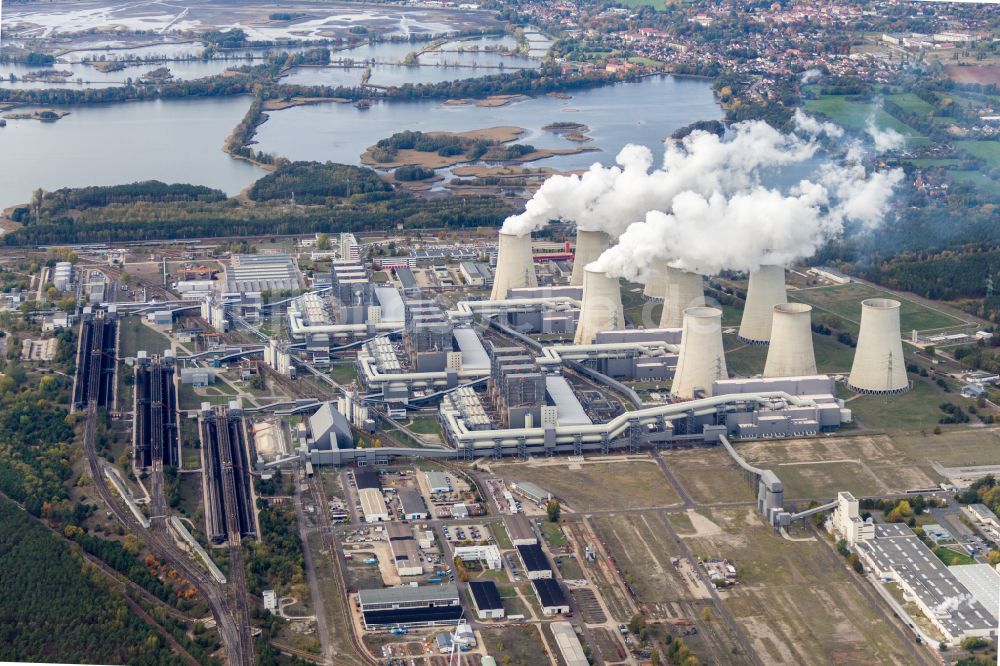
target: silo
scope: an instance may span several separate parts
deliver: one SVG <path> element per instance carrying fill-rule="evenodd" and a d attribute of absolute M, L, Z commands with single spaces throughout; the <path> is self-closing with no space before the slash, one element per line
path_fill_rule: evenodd
<path fill-rule="evenodd" d="M 889 299 L 867 299 L 862 302 L 862 315 L 853 364 L 848 383 L 850 388 L 858 393 L 891 394 L 900 393 L 909 389 L 909 383 L 907 378 L 900 331 L 900 302 Z"/>
<path fill-rule="evenodd" d="M 697 307 L 706 305 L 701 275 L 670 267 L 664 266 L 663 293 L 664 302 L 659 326 L 663 328 L 681 328 L 683 324 L 684 312 L 687 308 Z"/>
<path fill-rule="evenodd" d="M 585 267 L 590 263 L 596 260 L 610 245 L 610 238 L 608 234 L 601 231 L 591 231 L 577 228 L 576 243 L 573 268 L 570 284 L 574 286 L 580 286 L 584 284 Z"/>
<path fill-rule="evenodd" d="M 501 231 L 499 235 L 498 255 L 493 287 L 491 294 L 491 300 L 503 300 L 507 298 L 508 291 L 513 288 L 537 287 L 537 279 L 534 268 L 530 234 L 519 236 Z"/>
<path fill-rule="evenodd" d="M 668 268 L 666 260 L 655 260 L 651 264 L 646 273 L 641 277 L 645 284 L 643 294 L 647 299 L 660 300 L 664 300 L 664 292 L 666 284 L 666 275 Z"/>
<path fill-rule="evenodd" d="M 713 382 L 728 377 L 722 337 L 722 311 L 716 308 L 706 307 L 695 307 L 684 310 L 683 331 L 676 371 L 670 392 L 675 398 L 692 399 L 696 388 L 704 389 L 706 395 L 711 396 Z"/>
<path fill-rule="evenodd" d="M 610 277 L 606 272 L 588 268 L 585 271 L 583 286 L 583 302 L 574 340 L 574 344 L 591 344 L 599 331 L 623 330 L 625 326 L 619 279 Z"/>
<path fill-rule="evenodd" d="M 780 266 L 762 266 L 750 274 L 746 301 L 738 334 L 739 339 L 748 344 L 767 344 L 770 339 L 773 310 L 775 305 L 787 302 L 784 278 L 784 268 Z"/>
<path fill-rule="evenodd" d="M 800 303 L 783 303 L 774 306 L 770 342 L 763 377 L 788 377 L 813 375 L 817 372 L 812 338 L 811 321 L 812 306 Z"/>

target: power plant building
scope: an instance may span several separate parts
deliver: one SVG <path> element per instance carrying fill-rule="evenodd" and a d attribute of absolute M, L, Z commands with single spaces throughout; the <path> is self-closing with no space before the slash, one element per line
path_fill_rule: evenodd
<path fill-rule="evenodd" d="M 594 231 L 578 229 L 576 236 L 576 244 L 573 265 L 573 270 L 570 281 L 570 285 L 579 286 L 584 285 L 585 281 L 584 273 L 587 265 L 599 258 L 601 254 L 610 247 L 611 240 L 608 234 L 602 231 Z"/>
<path fill-rule="evenodd" d="M 510 289 L 522 287 L 536 287 L 538 283 L 535 271 L 530 234 L 519 236 L 500 231 L 497 259 L 497 263 L 491 295 L 491 301 L 505 300 Z"/>
<path fill-rule="evenodd" d="M 862 315 L 853 364 L 848 382 L 850 388 L 859 393 L 882 394 L 902 393 L 909 388 L 904 359 L 900 331 L 900 301 L 879 298 L 863 300 L 862 305 Z"/>
<path fill-rule="evenodd" d="M 683 331 L 677 367 L 671 388 L 672 395 L 678 398 L 689 399 L 696 397 L 696 392 L 704 391 L 706 395 L 713 395 L 713 384 L 717 381 L 728 377 L 721 330 L 722 313 L 720 309 L 705 307 L 695 307 L 684 310 Z"/>
<path fill-rule="evenodd" d="M 782 303 L 774 306 L 770 342 L 763 377 L 778 377 L 812 375 L 816 375 L 816 364 L 812 338 L 811 319 L 812 306 L 800 303 Z"/>
<path fill-rule="evenodd" d="M 575 344 L 592 344 L 599 331 L 616 330 L 626 328 L 619 280 L 610 276 L 605 272 L 590 268 L 584 270 L 583 287 L 583 302 L 574 340 Z"/>
<path fill-rule="evenodd" d="M 665 266 L 662 291 L 664 303 L 659 324 L 660 328 L 673 329 L 683 327 L 684 311 L 689 308 L 706 306 L 702 276 L 697 274 Z"/>
<path fill-rule="evenodd" d="M 750 273 L 746 300 L 738 335 L 739 339 L 749 344 L 766 344 L 771 340 L 772 320 L 775 306 L 787 302 L 785 283 L 785 272 L 782 266 L 762 266 Z"/>

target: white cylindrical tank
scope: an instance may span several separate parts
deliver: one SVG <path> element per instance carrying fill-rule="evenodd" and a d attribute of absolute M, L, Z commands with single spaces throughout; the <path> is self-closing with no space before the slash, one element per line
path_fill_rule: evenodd
<path fill-rule="evenodd" d="M 531 238 L 530 234 L 519 236 L 501 231 L 499 235 L 498 255 L 493 287 L 491 294 L 491 300 L 503 300 L 507 298 L 508 291 L 514 288 L 537 287 L 537 278 L 535 272 L 531 244 Z"/>
<path fill-rule="evenodd" d="M 750 273 L 747 297 L 738 334 L 739 339 L 748 344 L 767 344 L 770 339 L 772 318 L 775 305 L 787 302 L 784 278 L 784 268 L 780 266 L 761 266 L 759 269 Z"/>
<path fill-rule="evenodd" d="M 643 294 L 648 299 L 660 300 L 664 299 L 664 293 L 666 285 L 666 277 L 668 266 L 666 260 L 656 260 L 651 263 L 645 275 L 641 276 L 645 284 Z"/>
<path fill-rule="evenodd" d="M 684 310 L 682 337 L 676 370 L 670 393 L 676 398 L 687 399 L 694 398 L 695 389 L 704 389 L 706 395 L 711 396 L 713 382 L 728 377 L 722 337 L 722 311 L 716 308 L 706 307 L 695 307 Z"/>
<path fill-rule="evenodd" d="M 660 328 L 682 328 L 685 310 L 689 308 L 698 307 L 706 305 L 701 275 L 674 268 L 664 266 L 664 274 L 662 295 L 664 302 L 659 324 Z"/>
<path fill-rule="evenodd" d="M 574 340 L 575 344 L 591 344 L 598 332 L 603 331 L 624 329 L 625 325 L 619 279 L 611 277 L 605 272 L 587 267 L 585 271 L 583 286 L 583 302 Z"/>
<path fill-rule="evenodd" d="M 910 388 L 907 378 L 900 331 L 900 303 L 896 300 L 876 298 L 862 301 L 862 311 L 860 327 L 854 359 L 848 383 L 851 389 L 859 393 L 891 394 L 903 392 Z"/>
<path fill-rule="evenodd" d="M 577 228 L 573 269 L 570 284 L 574 286 L 582 286 L 584 282 L 585 269 L 588 264 L 596 260 L 610 245 L 610 236 L 602 231 L 592 231 Z"/>
<path fill-rule="evenodd" d="M 817 372 L 812 338 L 811 321 L 812 306 L 800 303 L 783 303 L 774 306 L 770 342 L 763 377 L 788 377 L 813 375 Z"/>

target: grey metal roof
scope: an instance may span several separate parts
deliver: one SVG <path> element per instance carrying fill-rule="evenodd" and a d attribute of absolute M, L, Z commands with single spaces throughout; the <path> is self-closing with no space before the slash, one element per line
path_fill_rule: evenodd
<path fill-rule="evenodd" d="M 405 317 L 405 307 L 402 298 L 394 286 L 378 286 L 374 288 L 375 296 L 382 310 L 382 320 L 388 322 L 403 322 Z"/>
<path fill-rule="evenodd" d="M 462 365 L 464 369 L 490 369 L 490 359 L 482 342 L 475 330 L 471 327 L 455 328 L 453 334 L 456 342 L 462 354 Z"/>
<path fill-rule="evenodd" d="M 970 564 L 952 566 L 948 568 L 958 580 L 994 618 L 1000 617 L 1000 578 L 1000 574 L 988 564 Z"/>
<path fill-rule="evenodd" d="M 322 450 L 329 450 L 333 448 L 344 448 L 337 445 L 341 443 L 346 444 L 348 440 L 353 440 L 349 422 L 335 407 L 333 403 L 327 401 L 309 418 L 309 427 L 314 443 L 314 448 Z"/>
<path fill-rule="evenodd" d="M 404 515 L 419 513 L 427 513 L 427 509 L 419 492 L 411 488 L 405 488 L 399 491 L 399 498 L 403 511 Z"/>
<path fill-rule="evenodd" d="M 458 598 L 457 586 L 453 583 L 439 585 L 409 586 L 403 586 L 391 588 L 371 589 L 366 589 L 358 591 L 358 599 L 361 604 L 404 602 L 428 602 L 440 600 L 449 600 Z"/>
<path fill-rule="evenodd" d="M 568 382 L 562 375 L 546 376 L 546 389 L 549 396 L 557 408 L 557 418 L 560 425 L 588 425 L 592 423 Z"/>
<path fill-rule="evenodd" d="M 417 287 L 417 285 L 415 277 L 412 271 L 408 268 L 399 268 L 394 270 L 397 277 L 404 288 L 408 289 Z"/>

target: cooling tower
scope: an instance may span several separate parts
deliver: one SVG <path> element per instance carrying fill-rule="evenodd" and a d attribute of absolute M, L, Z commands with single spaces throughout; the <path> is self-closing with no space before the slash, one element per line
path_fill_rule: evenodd
<path fill-rule="evenodd" d="M 662 300 L 664 296 L 665 282 L 668 268 L 666 260 L 658 260 L 651 263 L 647 275 L 643 276 L 645 283 L 643 294 L 646 298 Z"/>
<path fill-rule="evenodd" d="M 624 329 L 625 325 L 619 280 L 608 276 L 606 272 L 586 268 L 583 285 L 583 303 L 574 340 L 575 344 L 591 344 L 599 331 Z"/>
<path fill-rule="evenodd" d="M 537 279 L 534 269 L 530 234 L 519 236 L 500 231 L 499 240 L 497 263 L 491 295 L 491 300 L 503 300 L 507 298 L 508 291 L 513 288 L 537 287 Z"/>
<path fill-rule="evenodd" d="M 660 321 L 660 328 L 681 328 L 684 320 L 684 311 L 689 308 L 698 307 L 706 305 L 701 275 L 677 269 L 663 266 L 664 275 L 662 295 L 664 303 Z"/>
<path fill-rule="evenodd" d="M 576 243 L 573 269 L 570 284 L 574 286 L 580 286 L 584 284 L 585 268 L 588 264 L 596 260 L 610 245 L 610 238 L 607 233 L 600 231 L 590 231 L 577 228 Z"/>
<path fill-rule="evenodd" d="M 683 331 L 676 371 L 670 393 L 677 398 L 692 399 L 696 388 L 704 389 L 706 395 L 711 396 L 714 381 L 728 378 L 722 338 L 722 311 L 716 308 L 706 307 L 694 307 L 684 310 L 683 323 Z"/>
<path fill-rule="evenodd" d="M 900 302 L 889 299 L 869 299 L 862 302 L 861 322 L 853 364 L 848 383 L 851 389 L 859 393 L 891 394 L 904 392 L 909 388 L 904 360 L 900 330 Z"/>
<path fill-rule="evenodd" d="M 761 266 L 759 269 L 750 273 L 748 291 L 738 335 L 739 339 L 748 344 L 766 344 L 770 341 L 773 306 L 787 302 L 784 279 L 784 268 L 780 266 Z"/>
<path fill-rule="evenodd" d="M 813 375 L 817 372 L 812 338 L 811 321 L 811 306 L 799 303 L 781 303 L 773 307 L 773 314 L 770 341 L 763 377 L 789 377 Z"/>

